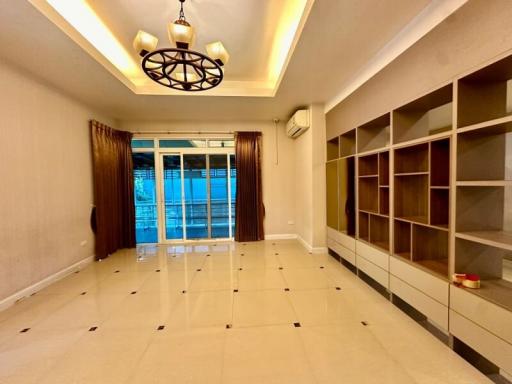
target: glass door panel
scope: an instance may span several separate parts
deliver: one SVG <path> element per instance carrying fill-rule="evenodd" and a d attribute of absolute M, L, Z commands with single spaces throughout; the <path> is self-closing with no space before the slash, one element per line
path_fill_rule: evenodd
<path fill-rule="evenodd" d="M 194 154 L 184 154 L 183 159 L 184 179 L 183 177 L 184 188 L 186 227 L 186 239 L 204 239 L 210 237 L 209 224 L 208 184 L 207 163 L 207 155 L 202 154 L 198 155 Z"/>
<path fill-rule="evenodd" d="M 134 196 L 135 206 L 136 238 L 136 243 L 158 243 L 158 226 L 156 188 L 155 165 L 155 159 L 153 151 L 146 153 L 133 153 Z"/>
<path fill-rule="evenodd" d="M 184 238 L 183 229 L 183 216 L 182 193 L 182 187 L 181 164 L 180 155 L 163 155 L 163 181 L 164 203 L 164 223 L 165 221 L 164 235 L 166 240 L 180 240 Z"/>
<path fill-rule="evenodd" d="M 231 195 L 230 193 L 231 201 L 231 225 L 232 229 L 231 232 L 231 236 L 234 237 L 235 235 L 235 228 L 236 206 L 236 195 L 237 191 L 236 178 L 237 176 L 236 171 L 235 154 L 229 155 L 230 159 L 230 185 Z"/>
<path fill-rule="evenodd" d="M 230 238 L 229 221 L 229 211 L 228 188 L 228 159 L 226 154 L 221 154 L 219 155 L 209 155 L 210 177 L 210 196 L 211 218 L 211 238 Z"/>

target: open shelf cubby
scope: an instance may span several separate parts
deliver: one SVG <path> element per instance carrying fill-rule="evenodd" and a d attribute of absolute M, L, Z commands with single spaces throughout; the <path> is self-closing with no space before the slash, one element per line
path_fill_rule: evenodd
<path fill-rule="evenodd" d="M 338 231 L 342 232 L 350 236 L 355 237 L 355 168 L 355 157 L 339 158 L 337 167 L 338 175 Z"/>
<path fill-rule="evenodd" d="M 394 123 L 393 130 L 393 143 L 400 143 L 416 139 L 451 130 L 452 126 L 452 112 L 453 86 L 450 84 L 415 100 L 397 109 L 393 113 L 393 119 Z"/>
<path fill-rule="evenodd" d="M 338 165 L 337 161 L 326 162 L 326 196 L 327 226 L 333 229 L 338 229 Z"/>
<path fill-rule="evenodd" d="M 359 153 L 370 151 L 386 147 L 390 144 L 390 114 L 386 112 L 386 114 L 358 127 L 357 130 L 357 148 Z"/>
<path fill-rule="evenodd" d="M 474 273 L 479 275 L 481 279 L 481 289 L 470 291 L 496 304 L 504 307 L 509 310 L 512 310 L 512 282 L 509 275 L 510 271 L 505 267 L 509 261 L 512 255 L 511 251 L 463 239 L 457 237 L 455 245 L 455 271 L 458 273 Z"/>
<path fill-rule="evenodd" d="M 359 178 L 359 186 L 358 190 L 359 194 L 359 210 L 378 213 L 379 212 L 378 199 L 378 193 L 379 189 L 378 184 L 378 179 L 376 176 L 371 178 Z"/>
<path fill-rule="evenodd" d="M 365 212 L 359 212 L 358 219 L 358 238 L 365 241 L 369 242 L 369 214 Z"/>
<path fill-rule="evenodd" d="M 412 225 L 410 222 L 406 222 L 398 220 L 394 220 L 394 254 L 408 260 L 411 260 L 411 248 L 412 236 L 411 231 Z"/>
<path fill-rule="evenodd" d="M 495 119 L 506 117 L 512 113 L 512 55 L 505 58 L 472 73 L 458 80 L 458 127 L 463 127 Z"/>
<path fill-rule="evenodd" d="M 449 222 L 449 189 L 442 189 L 430 188 L 430 224 L 436 226 L 448 228 Z"/>
<path fill-rule="evenodd" d="M 457 186 L 456 233 L 456 237 L 507 250 L 512 252 L 512 186 Z"/>
<path fill-rule="evenodd" d="M 379 213 L 383 215 L 389 215 L 389 187 L 379 187 Z"/>
<path fill-rule="evenodd" d="M 430 142 L 431 147 L 430 154 L 430 173 L 431 175 L 430 186 L 443 186 L 448 187 L 450 178 L 450 138 Z"/>
<path fill-rule="evenodd" d="M 354 155 L 356 154 L 356 131 L 357 130 L 353 129 L 341 135 L 339 145 L 340 143 L 340 156 L 343 157 Z"/>
<path fill-rule="evenodd" d="M 395 176 L 395 191 L 394 196 L 395 216 L 409 221 L 423 223 L 428 223 L 428 194 L 429 190 L 428 185 L 428 174 L 422 175 Z"/>
<path fill-rule="evenodd" d="M 368 176 L 377 177 L 379 173 L 379 167 L 378 154 L 368 155 L 363 157 L 359 157 L 359 164 L 358 162 L 359 170 L 359 177 L 366 177 Z"/>
<path fill-rule="evenodd" d="M 490 181 L 512 181 L 512 122 L 489 126 L 457 134 L 457 181 L 470 181 L 474 184 L 486 185 Z"/>
<path fill-rule="evenodd" d="M 389 241 L 389 219 L 390 218 L 371 214 L 369 216 L 370 231 L 369 229 L 369 242 L 374 245 L 384 250 L 389 251 L 390 246 Z"/>
<path fill-rule="evenodd" d="M 379 174 L 379 186 L 389 186 L 389 152 L 382 152 L 378 154 Z"/>
<path fill-rule="evenodd" d="M 327 161 L 334 160 L 339 158 L 339 137 L 334 138 L 327 141 L 327 146 L 326 150 L 327 154 Z"/>
<path fill-rule="evenodd" d="M 407 175 L 417 173 L 428 173 L 429 169 L 429 143 L 424 143 L 407 147 L 401 148 L 395 150 L 394 167 L 395 175 L 400 174 Z"/>
<path fill-rule="evenodd" d="M 412 261 L 431 271 L 440 275 L 446 278 L 448 277 L 448 245 L 449 239 L 448 232 L 434 228 L 421 225 L 413 224 L 412 227 Z"/>

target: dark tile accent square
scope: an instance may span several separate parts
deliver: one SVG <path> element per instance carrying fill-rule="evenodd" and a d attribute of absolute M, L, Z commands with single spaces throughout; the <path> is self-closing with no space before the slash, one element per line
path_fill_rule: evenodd
<path fill-rule="evenodd" d="M 324 269 L 324 266 L 320 266 L 320 269 Z"/>
<path fill-rule="evenodd" d="M 21 330 L 20 333 L 25 333 L 29 331 L 31 329 L 29 328 L 25 328 Z"/>
<path fill-rule="evenodd" d="M 276 245 L 275 241 L 273 244 L 272 242 L 272 245 Z"/>
<path fill-rule="evenodd" d="M 77 274 L 81 271 L 76 271 L 73 273 Z"/>
<path fill-rule="evenodd" d="M 197 272 L 200 272 L 201 270 L 202 269 L 197 269 Z"/>
<path fill-rule="evenodd" d="M 240 256 L 244 256 L 244 253 L 241 253 Z"/>
<path fill-rule="evenodd" d="M 121 271 L 117 270 L 113 273 L 119 273 Z"/>
<path fill-rule="evenodd" d="M 38 292 L 34 292 L 29 296 L 35 296 L 37 293 Z"/>
<path fill-rule="evenodd" d="M 90 328 L 89 331 L 89 332 L 93 332 L 97 330 L 98 327 L 96 326 L 94 326 Z"/>
<path fill-rule="evenodd" d="M 334 288 L 337 290 L 341 290 L 341 288 L 339 287 Z"/>
<path fill-rule="evenodd" d="M 290 291 L 290 289 L 288 288 L 284 288 L 284 291 Z"/>
<path fill-rule="evenodd" d="M 283 270 L 283 267 L 279 267 L 279 270 Z"/>
<path fill-rule="evenodd" d="M 233 292 L 236 293 L 238 292 L 238 289 L 234 289 Z"/>
<path fill-rule="evenodd" d="M 212 255 L 210 255 L 210 254 L 206 254 L 207 257 Z"/>
<path fill-rule="evenodd" d="M 138 292 L 136 291 L 132 291 L 131 294 L 132 295 L 136 294 Z"/>
<path fill-rule="evenodd" d="M 294 327 L 301 327 L 301 326 L 300 322 L 296 322 L 292 325 L 294 325 Z"/>
<path fill-rule="evenodd" d="M 85 291 L 80 294 L 81 295 L 86 295 L 87 291 L 86 293 Z"/>
<path fill-rule="evenodd" d="M 231 329 L 232 328 L 232 324 L 226 324 L 226 329 Z"/>
<path fill-rule="evenodd" d="M 240 268 L 239 267 L 239 271 L 242 271 L 244 269 Z"/>
<path fill-rule="evenodd" d="M 275 255 L 279 255 L 279 253 L 275 253 Z"/>
<path fill-rule="evenodd" d="M 186 290 L 183 290 L 182 293 L 185 294 L 186 292 Z"/>
<path fill-rule="evenodd" d="M 368 326 L 368 323 L 365 321 L 361 321 L 361 324 L 364 326 Z"/>
<path fill-rule="evenodd" d="M 161 326 L 158 326 L 157 330 L 159 331 L 164 329 L 166 327 L 163 325 L 159 325 Z"/>
<path fill-rule="evenodd" d="M 154 272 L 160 272 L 162 270 L 158 269 Z"/>

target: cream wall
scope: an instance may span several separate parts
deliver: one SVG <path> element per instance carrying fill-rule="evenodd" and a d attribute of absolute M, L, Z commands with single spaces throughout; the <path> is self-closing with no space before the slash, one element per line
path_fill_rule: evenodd
<path fill-rule="evenodd" d="M 89 218 L 93 198 L 91 153 L 88 121 L 93 118 L 114 125 L 113 121 L 0 62 L 0 83 L 2 87 L 0 95 L 0 107 L 2 119 L 0 125 L 0 140 L 2 146 L 0 160 L 0 301 L 23 289 L 28 287 L 61 270 L 93 255 L 93 235 L 90 229 Z"/>
<path fill-rule="evenodd" d="M 294 141 L 286 137 L 284 123 L 278 123 L 276 138 L 276 129 L 272 121 L 250 122 L 246 121 L 232 122 L 204 122 L 182 121 L 154 122 L 140 121 L 120 121 L 120 129 L 135 132 L 160 132 L 175 131 L 195 133 L 199 131 L 206 132 L 262 131 L 262 163 L 263 197 L 266 212 L 265 223 L 265 235 L 270 237 L 281 235 L 296 234 L 295 218 L 295 207 L 293 195 L 295 191 L 295 150 Z"/>
<path fill-rule="evenodd" d="M 457 76 L 485 62 L 502 53 L 512 49 L 512 2 L 508 0 L 470 0 L 461 8 L 351 95 L 327 113 L 327 138 L 331 138 L 383 114 L 413 99 L 418 96 L 450 81 Z"/>
<path fill-rule="evenodd" d="M 325 247 L 326 241 L 326 230 L 325 225 L 326 221 L 325 182 L 325 116 L 323 110 L 323 105 L 315 104 L 309 106 L 311 127 L 295 140 L 295 191 L 296 229 L 298 235 L 308 248 L 313 249 Z"/>

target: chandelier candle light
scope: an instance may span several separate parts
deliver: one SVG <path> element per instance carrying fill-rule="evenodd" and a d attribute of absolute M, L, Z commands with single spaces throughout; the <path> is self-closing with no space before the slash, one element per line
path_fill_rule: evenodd
<path fill-rule="evenodd" d="M 180 0 L 180 11 L 178 20 L 168 23 L 168 29 L 169 39 L 176 48 L 165 48 L 157 50 L 158 38 L 142 30 L 138 31 L 133 43 L 133 47 L 142 58 L 142 68 L 149 78 L 164 86 L 183 91 L 201 91 L 213 88 L 220 84 L 223 79 L 223 66 L 229 61 L 229 55 L 220 40 L 206 45 L 207 55 L 190 49 L 193 45 L 195 40 L 195 30 L 186 19 L 183 9 L 184 0 Z"/>

